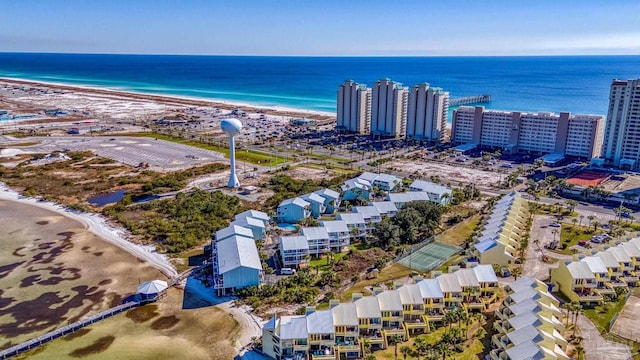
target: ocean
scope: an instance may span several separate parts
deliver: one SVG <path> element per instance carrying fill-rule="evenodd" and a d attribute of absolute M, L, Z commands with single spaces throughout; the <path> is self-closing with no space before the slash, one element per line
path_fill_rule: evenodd
<path fill-rule="evenodd" d="M 560 112 L 565 111 L 582 114 L 606 114 L 610 82 L 614 78 L 624 79 L 640 77 L 640 56 L 548 56 L 526 57 L 282 57 L 224 56 L 136 55 L 0 53 L 0 77 L 11 77 L 31 80 L 93 86 L 149 93 L 188 96 L 274 107 L 285 107 L 335 113 L 337 88 L 346 78 L 370 85 L 377 79 L 388 77 L 407 86 L 426 82 L 450 92 L 451 98 L 485 94 L 492 95 L 492 102 L 484 105 L 488 108 L 507 110 Z"/>

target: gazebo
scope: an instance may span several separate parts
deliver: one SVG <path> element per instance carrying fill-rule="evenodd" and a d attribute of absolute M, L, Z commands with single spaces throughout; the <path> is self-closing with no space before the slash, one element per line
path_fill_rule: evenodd
<path fill-rule="evenodd" d="M 138 293 L 143 300 L 147 300 L 152 299 L 164 293 L 168 286 L 167 281 L 157 280 L 151 280 L 153 281 L 148 281 L 139 285 L 137 289 Z"/>

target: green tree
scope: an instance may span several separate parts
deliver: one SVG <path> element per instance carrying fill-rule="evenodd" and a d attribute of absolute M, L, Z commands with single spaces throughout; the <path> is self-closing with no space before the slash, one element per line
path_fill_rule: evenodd
<path fill-rule="evenodd" d="M 374 225 L 374 233 L 377 239 L 378 239 L 379 245 L 385 249 L 396 245 L 400 243 L 400 230 L 398 226 L 389 218 L 385 217 L 379 222 Z"/>
<path fill-rule="evenodd" d="M 388 340 L 388 341 L 390 345 L 394 346 L 394 359 L 397 360 L 398 358 L 398 344 L 403 341 L 402 337 L 398 335 L 392 335 Z"/>
<path fill-rule="evenodd" d="M 403 359 L 406 360 L 409 353 L 412 351 L 410 346 L 406 345 L 402 345 L 399 350 L 402 354 L 403 355 Z"/>

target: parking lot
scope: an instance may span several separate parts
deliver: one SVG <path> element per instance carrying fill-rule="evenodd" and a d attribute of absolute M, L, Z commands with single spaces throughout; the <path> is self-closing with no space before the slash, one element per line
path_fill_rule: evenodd
<path fill-rule="evenodd" d="M 212 151 L 151 138 L 125 137 L 86 137 L 67 136 L 59 137 L 33 138 L 41 141 L 41 144 L 23 148 L 25 150 L 42 153 L 50 153 L 54 151 L 94 151 L 97 155 L 115 160 L 119 162 L 133 166 L 137 166 L 141 163 L 148 163 L 151 169 L 157 171 L 175 171 L 193 166 L 212 162 L 225 160 L 223 154 Z"/>

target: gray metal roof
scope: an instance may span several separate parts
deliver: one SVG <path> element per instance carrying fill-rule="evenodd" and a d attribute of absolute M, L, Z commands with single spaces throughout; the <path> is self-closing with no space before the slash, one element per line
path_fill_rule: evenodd
<path fill-rule="evenodd" d="M 630 242 L 623 243 L 619 246 L 624 249 L 627 254 L 631 257 L 638 258 L 640 258 L 640 249 L 634 242 L 628 241 Z"/>
<path fill-rule="evenodd" d="M 442 274 L 435 279 L 440 283 L 440 287 L 443 293 L 458 293 L 462 292 L 462 289 L 455 274 Z"/>
<path fill-rule="evenodd" d="M 380 217 L 381 215 L 377 208 L 376 208 L 372 206 L 357 206 L 352 208 L 352 211 L 356 213 L 362 214 L 363 218 L 367 219 L 368 218 L 376 217 Z"/>
<path fill-rule="evenodd" d="M 340 195 L 339 193 L 333 190 L 327 188 L 316 191 L 315 193 L 325 198 L 332 199 L 334 200 L 339 199 Z"/>
<path fill-rule="evenodd" d="M 515 303 L 508 306 L 508 307 L 515 316 L 519 315 L 524 313 L 529 312 L 537 313 L 540 309 L 538 304 L 534 299 L 528 298 Z"/>
<path fill-rule="evenodd" d="M 255 242 L 252 238 L 241 236 L 233 236 L 220 241 L 216 242 L 218 256 L 219 272 L 223 274 L 239 267 L 244 267 L 262 270 L 262 268 Z"/>
<path fill-rule="evenodd" d="M 498 282 L 498 280 L 494 270 L 492 266 L 487 264 L 483 264 L 485 265 L 479 265 L 473 268 L 473 272 L 474 271 L 479 282 L 488 282 L 486 283 Z"/>
<path fill-rule="evenodd" d="M 403 303 L 401 300 L 401 294 L 396 290 L 385 290 L 377 295 L 380 311 L 403 311 Z"/>
<path fill-rule="evenodd" d="M 357 315 L 358 318 L 381 318 L 381 313 L 379 305 L 378 300 L 375 296 L 365 296 L 354 301 L 355 305 L 356 305 Z"/>
<path fill-rule="evenodd" d="M 581 262 L 572 262 L 566 266 L 573 279 L 596 279 L 593 273 L 590 269 L 587 263 Z"/>
<path fill-rule="evenodd" d="M 220 230 L 216 232 L 216 240 L 220 241 L 230 237 L 234 235 L 247 236 L 245 237 L 253 238 L 253 232 L 249 228 L 237 225 L 231 225 L 227 227 Z"/>
<path fill-rule="evenodd" d="M 528 325 L 539 325 L 541 322 L 535 314 L 531 312 L 526 312 L 519 315 L 507 319 L 508 323 L 516 330 Z"/>
<path fill-rule="evenodd" d="M 579 260 L 582 262 L 586 263 L 592 273 L 607 273 L 608 271 L 601 258 L 593 256 L 589 256 Z"/>
<path fill-rule="evenodd" d="M 531 325 L 527 325 L 517 330 L 510 332 L 506 334 L 511 343 L 518 345 L 527 341 L 531 341 L 537 343 L 543 340 L 543 338 L 536 328 Z"/>
<path fill-rule="evenodd" d="M 467 287 L 479 287 L 479 282 L 473 269 L 464 268 L 457 270 L 454 274 L 456 275 L 459 284 L 462 288 Z"/>
<path fill-rule="evenodd" d="M 335 332 L 333 320 L 333 314 L 331 310 L 320 310 L 307 315 L 307 330 L 309 334 L 331 334 Z"/>
<path fill-rule="evenodd" d="M 357 316 L 356 307 L 355 303 L 340 303 L 331 309 L 333 316 L 333 320 L 334 326 L 357 326 L 359 323 Z"/>
<path fill-rule="evenodd" d="M 607 268 L 617 268 L 621 266 L 612 253 L 606 251 L 600 252 L 594 255 L 598 257 L 599 257 Z"/>
<path fill-rule="evenodd" d="M 341 220 L 335 220 L 333 221 L 323 221 L 321 222 L 321 226 L 325 227 L 328 233 L 350 232 L 345 221 Z"/>
<path fill-rule="evenodd" d="M 310 203 L 324 204 L 325 198 L 315 193 L 310 193 L 301 196 L 299 197 L 306 201 Z"/>
<path fill-rule="evenodd" d="M 299 197 L 295 197 L 297 198 L 293 198 L 282 201 L 278 207 L 293 205 L 301 207 L 307 207 L 311 205 L 310 203 Z"/>
<path fill-rule="evenodd" d="M 296 315 L 294 316 L 282 316 L 280 319 L 280 330 L 279 337 L 284 340 L 297 339 L 308 339 L 307 324 L 307 320 L 305 315 Z"/>
<path fill-rule="evenodd" d="M 387 214 L 393 212 L 397 212 L 398 210 L 394 202 L 388 201 L 383 201 L 379 202 L 373 202 L 369 203 L 369 206 L 373 206 L 377 209 L 379 213 L 383 214 Z"/>
<path fill-rule="evenodd" d="M 285 251 L 298 250 L 309 250 L 308 242 L 306 236 L 282 236 L 280 239 L 280 246 L 281 250 Z"/>
<path fill-rule="evenodd" d="M 420 288 L 417 284 L 408 284 L 399 288 L 398 290 L 401 302 L 401 304 L 405 305 L 409 305 L 422 304 L 423 302 L 423 297 Z"/>
<path fill-rule="evenodd" d="M 413 192 L 408 192 L 410 200 L 413 201 L 428 201 L 430 200 L 429 195 L 425 192 L 419 191 L 415 191 Z"/>
<path fill-rule="evenodd" d="M 631 258 L 622 247 L 618 246 L 617 247 L 613 247 L 606 250 L 606 252 L 610 252 L 618 262 L 626 263 L 630 263 L 632 261 Z"/>
<path fill-rule="evenodd" d="M 354 178 L 349 180 L 345 181 L 341 187 L 341 190 L 344 192 L 348 190 L 356 188 L 366 190 L 370 190 L 372 186 L 371 183 L 363 179 Z"/>
<path fill-rule="evenodd" d="M 269 222 L 270 218 L 268 214 L 264 212 L 255 210 L 248 210 L 236 215 L 235 218 L 237 220 L 247 217 L 255 218 L 261 220 L 265 222 Z"/>
<path fill-rule="evenodd" d="M 418 285 L 423 299 L 440 299 L 445 297 L 440 287 L 440 285 L 437 279 L 423 279 L 416 284 Z"/>
<path fill-rule="evenodd" d="M 307 239 L 308 240 L 321 240 L 328 239 L 329 237 L 327 230 L 325 227 L 310 227 L 306 228 L 302 228 L 301 232 Z"/>
<path fill-rule="evenodd" d="M 349 225 L 356 224 L 365 224 L 365 221 L 361 213 L 340 213 L 336 215 L 339 220 L 342 220 Z"/>
<path fill-rule="evenodd" d="M 508 285 L 510 289 L 514 292 L 517 292 L 521 290 L 534 288 L 536 286 L 536 282 L 534 279 L 527 275 L 528 276 L 524 276 Z"/>
<path fill-rule="evenodd" d="M 405 192 L 401 193 L 389 193 L 386 198 L 387 201 L 390 201 L 396 203 L 407 203 L 412 201 L 412 199 L 408 192 Z"/>
<path fill-rule="evenodd" d="M 540 347 L 531 341 L 526 341 L 521 343 L 506 350 L 507 355 L 510 360 L 535 360 L 544 359 L 544 354 L 541 350 Z"/>
<path fill-rule="evenodd" d="M 537 299 L 541 297 L 540 293 L 533 288 L 529 288 L 527 289 L 523 289 L 508 296 L 513 300 L 513 301 L 518 302 L 524 301 L 528 299 Z"/>
<path fill-rule="evenodd" d="M 425 192 L 437 194 L 440 196 L 445 193 L 450 194 L 452 193 L 452 190 L 444 186 L 439 185 L 434 183 L 422 180 L 415 180 L 410 186 L 410 188 L 416 188 L 421 190 Z"/>
<path fill-rule="evenodd" d="M 232 225 L 236 225 L 246 227 L 250 227 L 264 229 L 265 225 L 263 221 L 259 219 L 251 217 L 246 217 L 238 219 L 237 219 L 229 224 Z"/>

